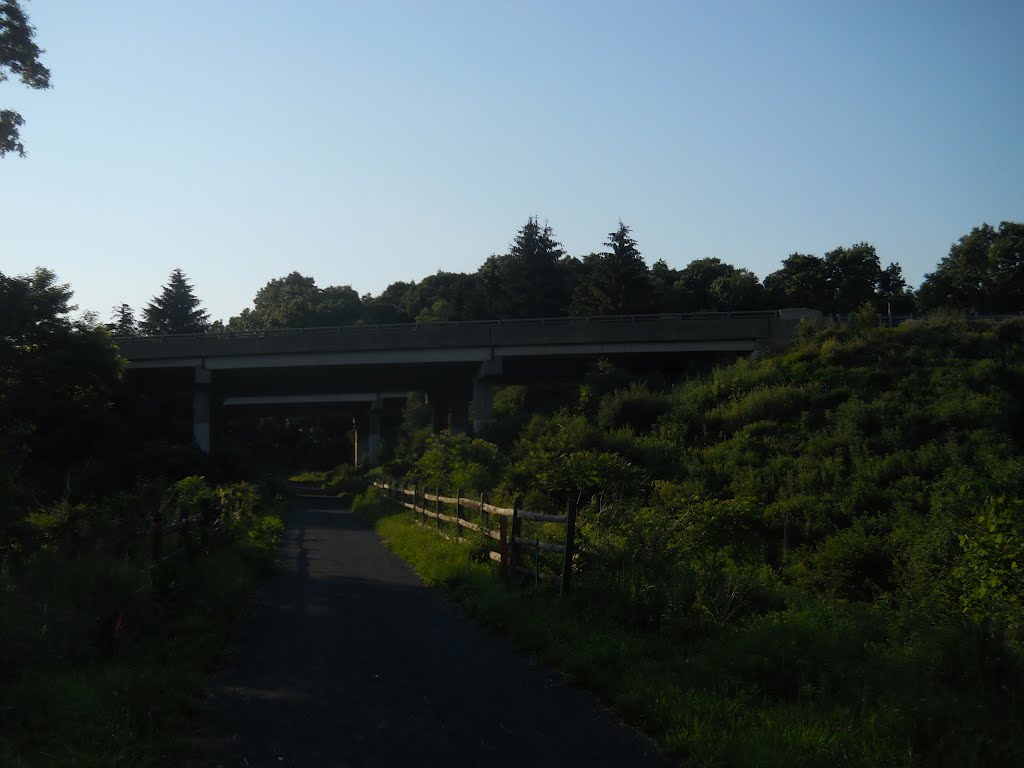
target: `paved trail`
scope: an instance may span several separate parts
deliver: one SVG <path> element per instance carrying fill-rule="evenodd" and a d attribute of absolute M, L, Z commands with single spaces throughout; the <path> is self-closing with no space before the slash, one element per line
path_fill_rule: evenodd
<path fill-rule="evenodd" d="M 194 724 L 192 768 L 251 766 L 302 766 L 312 768 L 367 768 L 379 766 L 669 766 L 646 739 L 611 718 L 584 692 L 564 686 L 558 678 L 527 663 L 508 642 L 479 628 L 437 593 L 425 586 L 406 564 L 385 549 L 375 533 L 362 527 L 336 500 L 297 495 L 293 500 L 281 556 L 284 568 L 258 593 L 252 613 L 241 622 L 235 653 L 211 683 Z"/>

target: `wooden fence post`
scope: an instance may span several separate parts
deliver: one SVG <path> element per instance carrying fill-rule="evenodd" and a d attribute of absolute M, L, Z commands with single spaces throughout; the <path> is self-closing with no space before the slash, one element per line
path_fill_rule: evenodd
<path fill-rule="evenodd" d="M 520 504 L 520 500 L 517 496 L 513 504 L 510 527 L 510 533 L 508 543 L 510 570 L 514 569 L 518 564 L 518 550 L 516 540 L 520 535 L 521 531 L 522 521 L 519 516 Z"/>
<path fill-rule="evenodd" d="M 462 516 L 461 488 L 458 488 L 456 497 L 455 516 L 456 520 L 455 524 L 457 541 L 461 541 L 461 525 L 460 521 Z"/>
<path fill-rule="evenodd" d="M 434 508 L 436 528 L 439 532 L 441 530 L 440 507 L 440 491 L 439 487 L 435 487 L 435 501 Z"/>
<path fill-rule="evenodd" d="M 484 506 L 485 500 L 485 496 L 482 492 L 479 499 L 480 503 L 480 509 L 482 522 L 485 529 L 489 530 L 489 513 L 485 510 Z"/>
<path fill-rule="evenodd" d="M 506 518 L 502 517 L 499 520 L 499 551 L 501 558 L 500 562 L 502 578 L 508 584 L 510 576 L 509 549 L 508 544 L 508 524 Z"/>
<path fill-rule="evenodd" d="M 540 545 L 539 538 L 535 537 L 534 542 L 535 545 L 534 550 L 534 565 L 535 589 L 539 584 L 539 571 L 540 567 L 539 563 L 540 557 Z"/>
<path fill-rule="evenodd" d="M 566 595 L 570 591 L 571 583 L 571 577 L 572 561 L 575 533 L 577 508 L 570 497 L 567 501 L 565 547 L 560 585 L 560 595 Z"/>

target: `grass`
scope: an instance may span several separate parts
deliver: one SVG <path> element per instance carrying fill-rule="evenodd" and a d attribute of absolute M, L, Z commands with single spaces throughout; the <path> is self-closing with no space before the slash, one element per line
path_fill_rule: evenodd
<path fill-rule="evenodd" d="M 341 464 L 334 468 L 326 470 L 308 470 L 296 473 L 287 479 L 291 482 L 314 484 L 326 492 L 344 500 L 349 499 L 365 488 L 365 483 L 355 468 L 348 464 Z"/>
<path fill-rule="evenodd" d="M 325 482 L 328 472 L 327 470 L 307 470 L 296 473 L 287 479 L 291 482 L 317 484 L 321 485 Z"/>
<path fill-rule="evenodd" d="M 169 559 L 151 585 L 148 575 L 139 577 L 139 560 L 95 556 L 66 559 L 51 550 L 38 553 L 0 593 L 0 648 L 7 662 L 17 662 L 0 671 L 0 765 L 22 768 L 41 766 L 167 766 L 184 764 L 187 747 L 183 738 L 191 706 L 217 660 L 252 587 L 272 569 L 272 552 L 283 525 L 276 516 L 266 515 L 229 542 L 191 563 L 181 558 Z"/>
<path fill-rule="evenodd" d="M 919 659 L 897 657 L 871 634 L 871 621 L 854 621 L 843 606 L 795 606 L 751 618 L 746 624 L 683 633 L 632 627 L 608 606 L 605 594 L 582 581 L 568 600 L 548 592 L 505 587 L 494 566 L 475 561 L 472 547 L 453 542 L 412 523 L 411 516 L 372 492 L 357 498 L 355 508 L 364 520 L 372 521 L 391 549 L 412 565 L 426 582 L 442 590 L 481 624 L 506 635 L 541 662 L 561 670 L 569 681 L 592 690 L 629 722 L 652 736 L 667 754 L 691 766 L 886 766 L 1010 764 L 1005 757 L 1015 750 L 1011 724 L 978 727 L 978 717 L 985 714 L 982 700 L 962 700 L 951 709 L 914 676 L 926 665 Z"/>

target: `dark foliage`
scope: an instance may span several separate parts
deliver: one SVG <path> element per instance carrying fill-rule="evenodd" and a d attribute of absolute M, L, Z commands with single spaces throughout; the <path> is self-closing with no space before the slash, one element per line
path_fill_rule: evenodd
<path fill-rule="evenodd" d="M 200 301 L 195 295 L 193 289 L 181 269 L 175 269 L 171 274 L 168 283 L 159 295 L 153 298 L 143 311 L 143 319 L 138 329 L 145 335 L 205 333 L 210 326 L 208 313 L 200 307 Z"/>
<path fill-rule="evenodd" d="M 50 87 L 50 72 L 40 61 L 43 52 L 34 41 L 35 32 L 18 0 L 1 0 L 0 5 L 0 82 L 8 80 L 11 75 L 16 77 L 25 85 L 34 89 L 45 89 Z M 24 117 L 12 110 L 0 110 L 0 157 L 4 157 L 8 152 L 15 152 L 24 158 L 25 150 L 20 137 L 20 130 L 24 123 Z"/>

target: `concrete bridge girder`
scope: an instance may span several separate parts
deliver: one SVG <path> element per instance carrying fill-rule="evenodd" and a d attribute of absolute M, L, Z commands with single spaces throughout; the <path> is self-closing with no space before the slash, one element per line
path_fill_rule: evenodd
<path fill-rule="evenodd" d="M 372 417 L 375 402 L 416 389 L 428 392 L 438 408 L 436 426 L 460 430 L 468 426 L 469 402 L 473 402 L 473 429 L 478 432 L 493 420 L 493 392 L 496 382 L 507 380 L 511 365 L 512 379 L 541 375 L 546 381 L 562 367 L 574 371 L 588 358 L 644 356 L 655 360 L 692 353 L 734 353 L 744 355 L 777 349 L 789 342 L 801 318 L 822 319 L 819 312 L 798 309 L 753 313 L 704 313 L 688 316 L 639 316 L 631 318 L 579 318 L 344 329 L 326 329 L 246 335 L 220 334 L 185 337 L 146 337 L 118 340 L 131 371 L 192 370 L 193 436 L 202 450 L 210 450 L 210 402 L 216 400 L 225 406 L 284 407 L 314 404 L 366 405 L 366 423 L 356 432 L 366 437 L 362 450 L 355 446 L 354 455 L 376 462 L 380 458 L 379 417 Z"/>

